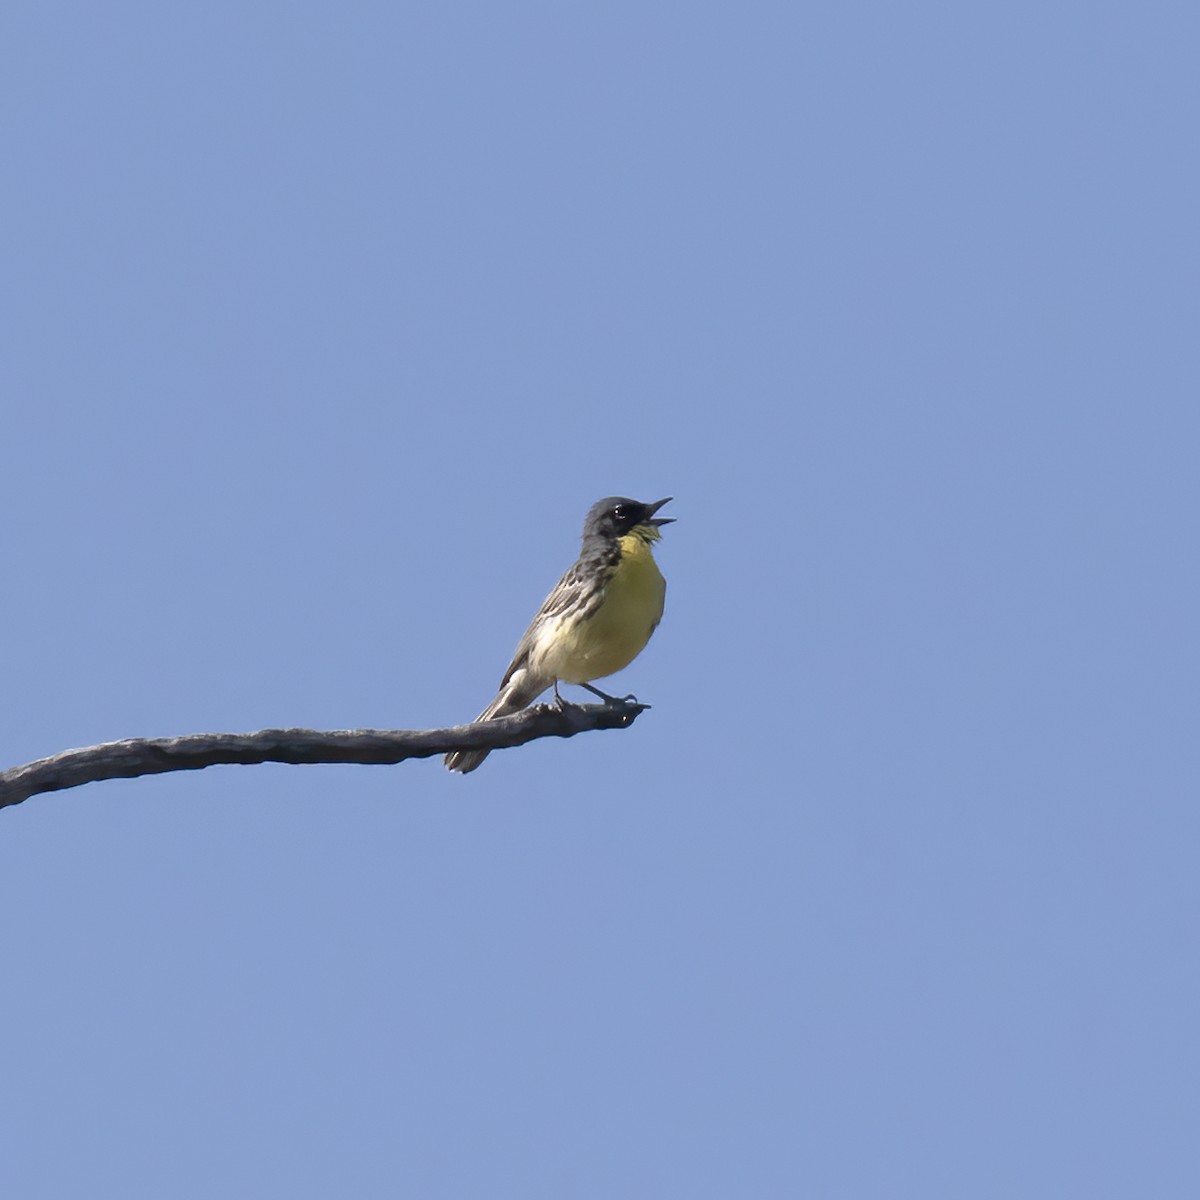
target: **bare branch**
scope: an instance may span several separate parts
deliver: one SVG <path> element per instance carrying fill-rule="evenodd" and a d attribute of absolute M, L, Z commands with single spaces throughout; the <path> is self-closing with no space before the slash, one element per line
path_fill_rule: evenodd
<path fill-rule="evenodd" d="M 107 779 L 124 778 L 226 764 L 250 765 L 267 762 L 295 764 L 339 763 L 389 764 L 461 750 L 510 748 L 547 736 L 568 737 L 589 730 L 627 728 L 647 706 L 632 701 L 612 704 L 538 705 L 501 719 L 436 730 L 373 730 L 321 731 L 302 729 L 274 729 L 245 734 L 201 734 L 159 739 L 130 739 L 70 750 L 0 772 L 0 808 L 17 804 L 31 796 Z"/>

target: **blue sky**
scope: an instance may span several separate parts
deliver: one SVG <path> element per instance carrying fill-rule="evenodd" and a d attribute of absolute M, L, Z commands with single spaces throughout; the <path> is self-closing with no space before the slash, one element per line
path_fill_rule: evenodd
<path fill-rule="evenodd" d="M 503 751 L 466 779 L 439 766 L 229 768 L 88 786 L 0 813 L 4 1028 L 0 1185 L 14 1197 L 819 1197 L 1194 1197 L 1200 1187 L 1197 923 L 1197 434 L 1197 13 L 1187 5 L 140 4 L 10 4 L 0 22 L 5 160 L 3 277 L 3 763 L 110 739 L 278 726 L 423 728 L 468 720 L 489 699 L 527 619 L 574 554 L 584 511 L 600 495 L 676 496 L 659 558 L 669 582 L 666 617 L 649 650 L 612 685 L 654 704 L 632 729 Z"/>

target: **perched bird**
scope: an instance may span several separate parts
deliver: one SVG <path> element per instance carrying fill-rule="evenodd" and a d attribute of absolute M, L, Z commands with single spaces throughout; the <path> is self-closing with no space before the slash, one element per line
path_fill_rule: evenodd
<path fill-rule="evenodd" d="M 476 720 L 493 720 L 527 707 L 548 688 L 564 683 L 581 685 L 605 700 L 613 700 L 590 683 L 624 669 L 644 648 L 663 614 L 666 583 L 652 555 L 651 545 L 661 538 L 660 527 L 675 520 L 654 516 L 671 497 L 649 504 L 622 497 L 608 497 L 591 506 L 584 523 L 580 556 L 547 597 L 518 645 L 495 698 Z M 450 770 L 465 773 L 475 770 L 489 754 L 487 749 L 450 752 L 443 761 Z"/>

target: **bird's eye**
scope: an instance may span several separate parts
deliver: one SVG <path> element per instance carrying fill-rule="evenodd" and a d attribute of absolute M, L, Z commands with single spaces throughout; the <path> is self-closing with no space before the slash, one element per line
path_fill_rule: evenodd
<path fill-rule="evenodd" d="M 613 508 L 612 513 L 613 517 L 620 521 L 625 520 L 631 514 L 628 506 L 622 505 L 618 505 Z"/>

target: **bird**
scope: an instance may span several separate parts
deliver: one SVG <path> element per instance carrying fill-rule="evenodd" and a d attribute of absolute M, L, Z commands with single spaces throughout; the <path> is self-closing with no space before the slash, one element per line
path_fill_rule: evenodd
<path fill-rule="evenodd" d="M 479 715 L 476 721 L 491 721 L 527 707 L 551 686 L 560 705 L 559 683 L 579 685 L 611 704 L 617 700 L 592 686 L 592 681 L 614 674 L 630 664 L 645 647 L 663 615 L 666 585 L 650 547 L 661 538 L 661 527 L 676 520 L 655 515 L 672 497 L 650 503 L 614 495 L 594 503 L 585 517 L 580 555 L 551 591 L 518 644 L 495 698 Z M 443 758 L 447 769 L 464 774 L 476 770 L 487 757 L 489 749 L 451 751 Z"/>

